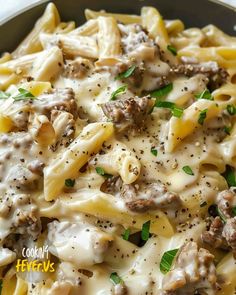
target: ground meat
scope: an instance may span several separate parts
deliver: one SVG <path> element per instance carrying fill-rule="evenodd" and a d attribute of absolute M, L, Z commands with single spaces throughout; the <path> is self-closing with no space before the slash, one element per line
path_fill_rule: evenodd
<path fill-rule="evenodd" d="M 235 217 L 227 220 L 225 225 L 223 229 L 222 235 L 225 239 L 228 245 L 232 248 L 234 256 L 236 257 L 236 217 Z"/>
<path fill-rule="evenodd" d="M 207 294 L 211 295 L 216 294 L 217 281 L 215 265 L 213 264 L 214 257 L 209 251 L 203 248 L 198 249 L 197 243 L 193 242 L 188 242 L 181 248 L 178 253 L 174 264 L 171 271 L 166 274 L 163 279 L 162 286 L 164 292 L 163 294 L 169 295 L 173 294 L 178 295 L 190 295 L 197 294 L 198 290 L 202 294 Z"/>
<path fill-rule="evenodd" d="M 233 207 L 235 207 L 236 197 L 235 188 L 232 187 L 231 189 L 220 192 L 217 197 L 217 201 L 218 211 L 221 215 L 221 219 L 219 216 L 214 217 L 209 227 L 202 235 L 202 241 L 210 245 L 215 248 L 229 249 L 233 249 L 233 253 L 236 257 L 236 218 L 233 213 Z M 216 213 L 217 215 L 217 210 Z"/>
<path fill-rule="evenodd" d="M 208 77 L 209 81 L 208 88 L 209 86 L 210 90 L 214 90 L 218 88 L 223 84 L 226 82 L 228 75 L 227 71 L 224 69 L 219 67 L 217 63 L 215 62 L 207 62 L 203 63 L 198 63 L 184 64 L 180 64 L 175 66 L 171 66 L 170 73 L 177 74 L 181 74 L 190 77 L 192 76 L 200 73 L 205 75 Z"/>
<path fill-rule="evenodd" d="M 152 210 L 161 209 L 171 209 L 176 210 L 182 206 L 181 198 L 176 194 L 168 191 L 165 186 L 159 183 L 139 184 L 133 184 L 127 185 L 122 183 L 121 177 L 112 177 L 104 182 L 101 189 L 105 192 L 115 195 L 119 195 L 125 202 L 126 207 L 131 211 L 141 213 Z"/>
<path fill-rule="evenodd" d="M 43 94 L 33 101 L 33 102 L 32 108 L 35 112 L 46 115 L 50 120 L 51 113 L 54 109 L 55 110 L 65 111 L 72 114 L 75 119 L 78 117 L 78 109 L 73 90 L 70 88 L 57 89 L 53 90 L 53 92 L 47 94 Z"/>
<path fill-rule="evenodd" d="M 129 128 L 137 130 L 140 130 L 143 125 L 145 120 L 152 109 L 154 104 L 153 100 L 152 100 L 147 97 L 143 97 L 138 99 L 134 98 L 125 99 L 125 100 L 110 101 L 102 105 L 101 105 L 103 112 L 115 125 L 118 130 L 121 131 L 127 130 Z"/>
<path fill-rule="evenodd" d="M 232 187 L 230 190 L 226 190 L 219 193 L 217 197 L 217 203 L 218 207 L 225 217 L 228 218 L 232 217 L 232 208 L 234 207 L 234 203 L 236 203 L 236 194 Z"/>
<path fill-rule="evenodd" d="M 204 232 L 202 235 L 202 239 L 204 242 L 213 246 L 216 248 L 222 247 L 223 243 L 224 245 L 224 240 L 222 236 L 222 233 L 224 225 L 221 219 L 217 215 L 216 219 L 215 217 L 210 225 L 210 226 L 209 230 Z"/>
<path fill-rule="evenodd" d="M 42 176 L 43 174 L 43 170 L 45 166 L 45 165 L 42 161 L 38 160 L 35 160 L 30 163 L 29 164 L 27 168 L 33 173 L 37 175 Z"/>

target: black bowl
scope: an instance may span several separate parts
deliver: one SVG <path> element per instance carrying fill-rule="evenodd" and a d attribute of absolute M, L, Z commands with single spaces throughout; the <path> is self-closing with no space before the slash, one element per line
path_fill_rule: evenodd
<path fill-rule="evenodd" d="M 236 25 L 236 9 L 227 5 L 222 4 L 218 1 L 200 0 L 196 1 L 192 0 L 124 0 L 57 0 L 53 2 L 55 3 L 60 13 L 62 20 L 66 21 L 73 20 L 78 24 L 82 24 L 85 20 L 84 13 L 84 9 L 88 8 L 96 10 L 104 9 L 111 12 L 114 12 L 139 14 L 141 6 L 152 6 L 157 7 L 166 19 L 172 19 L 179 18 L 185 23 L 186 27 L 202 27 L 208 24 L 214 24 L 229 34 L 235 35 L 234 29 Z M 34 6 L 7 21 L 0 26 L 0 52 L 10 51 L 14 50 L 19 43 L 26 35 L 30 31 L 38 17 L 42 14 L 49 0 L 45 2 Z"/>

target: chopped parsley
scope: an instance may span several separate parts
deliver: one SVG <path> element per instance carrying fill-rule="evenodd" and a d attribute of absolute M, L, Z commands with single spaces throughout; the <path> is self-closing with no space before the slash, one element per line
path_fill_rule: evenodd
<path fill-rule="evenodd" d="M 151 153 L 155 156 L 157 156 L 158 152 L 155 148 L 151 148 Z"/>
<path fill-rule="evenodd" d="M 195 98 L 199 99 L 214 100 L 214 99 L 213 97 L 208 89 L 205 89 L 204 91 L 199 94 L 197 94 L 196 93 Z"/>
<path fill-rule="evenodd" d="M 19 93 L 15 96 L 12 98 L 16 101 L 18 101 L 30 99 L 36 99 L 36 98 L 32 93 L 25 89 L 21 88 L 18 89 Z"/>
<path fill-rule="evenodd" d="M 118 95 L 123 94 L 125 93 L 127 89 L 127 85 L 123 85 L 121 86 L 111 94 L 111 98 L 109 99 L 114 100 L 115 100 Z"/>
<path fill-rule="evenodd" d="M 147 241 L 149 239 L 150 233 L 150 220 L 146 222 L 145 222 L 142 227 L 141 236 L 141 237 L 143 241 Z"/>
<path fill-rule="evenodd" d="M 65 186 L 68 187 L 74 187 L 75 183 L 75 179 L 66 179 L 65 182 Z"/>
<path fill-rule="evenodd" d="M 175 57 L 177 54 L 177 49 L 172 45 L 167 45 L 167 50 L 169 50 Z"/>
<path fill-rule="evenodd" d="M 130 229 L 125 229 L 125 230 L 122 236 L 124 240 L 128 241 L 129 239 L 130 233 Z"/>
<path fill-rule="evenodd" d="M 113 175 L 106 173 L 102 167 L 96 167 L 95 169 L 97 173 L 98 174 L 106 178 L 111 178 Z"/>
<path fill-rule="evenodd" d="M 183 166 L 182 169 L 186 174 L 190 175 L 194 175 L 194 174 L 191 168 L 189 167 L 191 166 Z"/>
<path fill-rule="evenodd" d="M 217 214 L 223 222 L 224 223 L 226 223 L 226 218 L 219 208 L 218 206 L 216 207 L 217 213 Z"/>
<path fill-rule="evenodd" d="M 170 250 L 164 253 L 161 259 L 160 265 L 160 269 L 163 274 L 165 274 L 169 272 L 171 268 L 173 261 L 179 249 L 172 249 L 174 250 Z"/>
<path fill-rule="evenodd" d="M 136 68 L 136 66 L 134 65 L 130 67 L 125 71 L 126 72 L 121 73 L 114 79 L 118 80 L 117 79 L 129 78 L 134 72 Z"/>
<path fill-rule="evenodd" d="M 3 91 L 0 91 L 0 99 L 6 99 L 10 97 L 10 94 Z"/>
<path fill-rule="evenodd" d="M 157 100 L 155 104 L 155 107 L 160 108 L 166 108 L 171 110 L 173 116 L 180 118 L 183 114 L 184 110 L 181 108 L 175 105 L 175 103 L 167 101 L 163 101 Z"/>
<path fill-rule="evenodd" d="M 236 114 L 236 107 L 233 105 L 227 105 L 226 110 L 227 108 L 228 113 L 232 116 Z"/>
<path fill-rule="evenodd" d="M 232 213 L 235 217 L 236 215 L 236 207 L 233 207 L 232 209 Z"/>
<path fill-rule="evenodd" d="M 227 182 L 229 187 L 234 186 L 236 186 L 236 182 L 234 168 L 228 165 L 226 166 L 226 170 L 223 174 L 224 179 L 225 178 Z"/>
<path fill-rule="evenodd" d="M 231 131 L 232 131 L 232 127 L 230 126 L 225 126 L 224 129 L 225 133 L 229 135 L 230 135 Z"/>
<path fill-rule="evenodd" d="M 206 109 L 202 111 L 199 113 L 198 123 L 201 125 L 203 125 L 204 122 L 206 118 L 208 109 Z"/>
<path fill-rule="evenodd" d="M 113 272 L 112 274 L 111 272 L 110 279 L 114 285 L 121 284 L 119 283 L 123 283 L 123 281 L 116 272 Z"/>
<path fill-rule="evenodd" d="M 154 91 L 150 93 L 151 97 L 157 98 L 161 98 L 165 96 L 170 92 L 173 90 L 173 83 L 169 83 L 169 84 L 157 90 L 154 90 Z"/>

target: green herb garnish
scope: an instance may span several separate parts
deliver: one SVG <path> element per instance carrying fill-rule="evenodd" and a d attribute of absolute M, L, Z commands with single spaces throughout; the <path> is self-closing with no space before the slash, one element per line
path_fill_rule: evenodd
<path fill-rule="evenodd" d="M 95 169 L 97 173 L 98 174 L 106 178 L 111 178 L 113 175 L 106 173 L 102 167 L 96 167 Z"/>
<path fill-rule="evenodd" d="M 205 118 L 206 118 L 208 109 L 206 109 L 202 111 L 199 113 L 198 123 L 201 125 L 203 125 Z"/>
<path fill-rule="evenodd" d="M 6 99 L 10 97 L 10 94 L 3 91 L 0 91 L 0 99 Z"/>
<path fill-rule="evenodd" d="M 177 49 L 172 45 L 167 45 L 167 50 L 169 50 L 175 57 L 177 54 Z"/>
<path fill-rule="evenodd" d="M 191 166 L 183 166 L 182 169 L 186 174 L 190 175 L 194 175 L 194 174 L 191 168 L 189 167 Z"/>
<path fill-rule="evenodd" d="M 235 217 L 236 215 L 236 207 L 233 207 L 232 209 L 232 213 Z"/>
<path fill-rule="evenodd" d="M 233 105 L 227 105 L 226 110 L 227 108 L 228 113 L 232 116 L 236 114 L 236 107 Z"/>
<path fill-rule="evenodd" d="M 223 222 L 224 223 L 226 223 L 226 218 L 219 208 L 218 205 L 216 208 L 217 214 Z"/>
<path fill-rule="evenodd" d="M 228 165 L 226 166 L 226 170 L 223 174 L 224 179 L 225 178 L 227 182 L 229 187 L 234 186 L 236 186 L 235 172 L 234 171 L 233 167 L 232 167 Z"/>
<path fill-rule="evenodd" d="M 32 93 L 25 89 L 21 88 L 18 89 L 19 92 L 20 93 L 15 96 L 12 98 L 16 101 L 18 101 L 30 99 L 36 99 L 36 98 Z"/>
<path fill-rule="evenodd" d="M 171 110 L 173 116 L 180 118 L 183 114 L 184 110 L 181 108 L 176 106 L 175 103 L 167 101 L 163 101 L 157 100 L 155 104 L 155 107 L 160 108 L 166 108 Z"/>
<path fill-rule="evenodd" d="M 125 93 L 127 89 L 127 85 L 123 85 L 121 86 L 115 91 L 111 94 L 111 98 L 109 99 L 114 100 L 115 100 L 117 96 Z"/>
<path fill-rule="evenodd" d="M 213 97 L 208 89 L 205 89 L 204 91 L 199 94 L 197 94 L 196 93 L 195 98 L 199 99 L 214 100 L 214 99 Z"/>
<path fill-rule="evenodd" d="M 141 236 L 141 237 L 143 241 L 147 241 L 149 238 L 150 234 L 149 230 L 150 232 L 150 220 L 146 222 L 145 222 L 142 227 Z"/>
<path fill-rule="evenodd" d="M 155 148 L 151 148 L 151 153 L 155 156 L 157 156 L 158 152 Z"/>
<path fill-rule="evenodd" d="M 173 261 L 179 249 L 172 249 L 174 250 L 170 250 L 164 253 L 161 259 L 160 265 L 160 269 L 163 274 L 165 274 L 170 271 Z"/>
<path fill-rule="evenodd" d="M 65 182 L 65 186 L 68 187 L 74 187 L 75 183 L 75 179 L 66 179 Z"/>
<path fill-rule="evenodd" d="M 128 241 L 130 234 L 130 229 L 125 229 L 125 230 L 122 236 L 124 240 Z"/>
<path fill-rule="evenodd" d="M 232 131 L 232 127 L 230 126 L 225 126 L 224 129 L 225 133 L 229 135 L 230 135 L 231 131 Z"/>
<path fill-rule="evenodd" d="M 2 286 L 3 282 L 0 278 L 0 295 L 1 295 L 2 290 Z"/>
<path fill-rule="evenodd" d="M 111 272 L 110 279 L 114 285 L 121 284 L 119 283 L 123 283 L 123 281 L 116 272 L 113 272 L 112 274 Z"/>
<path fill-rule="evenodd" d="M 165 96 L 170 92 L 173 90 L 173 83 L 171 83 L 161 88 L 150 93 L 151 97 L 157 98 L 161 98 Z"/>
<path fill-rule="evenodd" d="M 136 67 L 137 66 L 133 65 L 124 72 L 119 74 L 115 79 L 117 80 L 118 79 L 128 78 L 132 75 L 136 68 Z"/>

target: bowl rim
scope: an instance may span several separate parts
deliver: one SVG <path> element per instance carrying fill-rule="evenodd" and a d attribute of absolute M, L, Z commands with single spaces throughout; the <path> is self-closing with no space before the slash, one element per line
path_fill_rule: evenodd
<path fill-rule="evenodd" d="M 6 24 L 9 21 L 15 18 L 25 12 L 32 9 L 32 8 L 36 7 L 40 5 L 49 2 L 47 3 L 53 2 L 56 6 L 56 0 L 52 1 L 48 0 L 40 0 L 38 1 L 30 4 L 30 3 L 24 7 L 20 9 L 8 16 L 4 18 L 4 16 L 0 21 L 0 25 Z M 225 3 L 219 0 L 207 0 L 207 1 L 215 3 L 215 4 L 223 6 L 230 10 L 235 12 L 236 14 L 236 4 L 235 7 L 227 3 Z"/>

